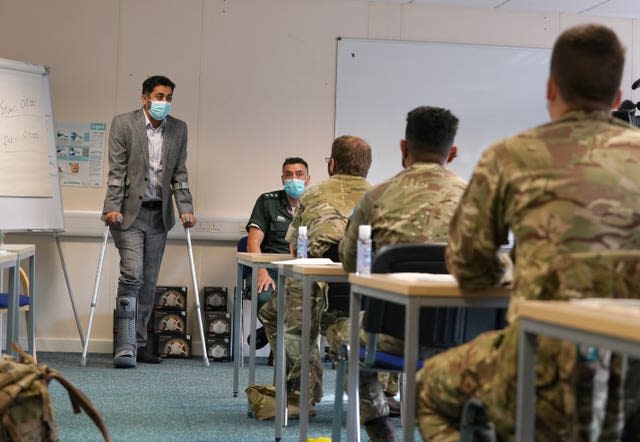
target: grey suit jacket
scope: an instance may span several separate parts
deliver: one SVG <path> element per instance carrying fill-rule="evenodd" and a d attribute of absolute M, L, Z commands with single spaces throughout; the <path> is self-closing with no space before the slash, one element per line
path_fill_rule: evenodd
<path fill-rule="evenodd" d="M 141 206 L 148 180 L 149 162 L 148 141 L 143 110 L 139 109 L 128 113 L 115 116 L 112 122 L 109 135 L 109 161 L 110 167 L 108 176 L 107 191 L 104 203 L 103 213 L 114 211 L 121 212 L 123 216 L 122 229 L 129 228 L 137 216 Z M 163 171 L 161 180 L 162 196 L 162 213 L 164 226 L 167 231 L 171 229 L 175 223 L 174 213 L 171 197 L 173 193 L 179 213 L 193 213 L 193 205 L 188 183 L 188 175 L 186 167 L 187 149 L 187 124 L 183 121 L 167 115 L 163 137 L 162 156 Z"/>

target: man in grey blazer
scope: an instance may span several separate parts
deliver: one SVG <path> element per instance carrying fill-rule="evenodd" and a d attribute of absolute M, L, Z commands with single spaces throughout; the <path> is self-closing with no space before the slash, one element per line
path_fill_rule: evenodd
<path fill-rule="evenodd" d="M 169 115 L 175 83 L 163 76 L 152 76 L 144 81 L 142 87 L 142 108 L 113 118 L 109 135 L 109 162 L 108 187 L 103 210 L 103 219 L 110 228 L 114 243 L 120 253 L 120 272 L 116 304 L 116 318 L 117 336 L 114 360 L 114 367 L 136 367 L 136 362 L 147 363 L 161 363 L 147 344 L 147 325 L 151 315 L 159 271 L 166 241 L 167 233 L 175 224 L 174 211 L 170 195 L 174 196 L 182 224 L 186 227 L 192 227 L 196 223 L 186 167 L 187 147 L 187 128 L 186 123 Z"/>

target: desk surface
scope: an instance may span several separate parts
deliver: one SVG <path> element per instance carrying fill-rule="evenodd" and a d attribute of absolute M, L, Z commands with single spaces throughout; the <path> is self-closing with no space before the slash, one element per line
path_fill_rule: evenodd
<path fill-rule="evenodd" d="M 517 304 L 516 314 L 526 318 L 600 334 L 607 336 L 636 341 L 640 341 L 640 301 L 634 305 L 627 299 L 586 299 L 573 301 L 522 301 Z"/>
<path fill-rule="evenodd" d="M 18 254 L 23 254 L 33 252 L 35 252 L 36 248 L 35 244 L 11 244 L 3 243 L 0 247 L 1 250 L 6 250 L 6 251 Z"/>
<path fill-rule="evenodd" d="M 334 264 L 324 265 L 298 265 L 294 264 L 292 267 L 293 272 L 299 274 L 303 275 L 326 276 L 347 276 L 348 274 L 343 268 L 341 264 L 339 265 Z M 290 265 L 284 265 L 288 267 Z"/>
<path fill-rule="evenodd" d="M 382 274 L 360 275 L 351 273 L 349 276 L 349 283 L 358 285 L 387 291 L 408 296 L 426 296 L 430 295 L 459 297 L 474 296 L 481 297 L 485 295 L 496 296 L 503 296 L 508 297 L 511 291 L 505 287 L 494 287 L 487 289 L 475 291 L 469 291 L 461 290 L 457 282 L 452 277 L 444 280 L 444 275 L 433 275 L 433 280 L 429 280 L 427 274 L 419 274 L 419 277 L 412 277 L 411 274 Z"/>
<path fill-rule="evenodd" d="M 240 252 L 236 252 L 236 258 L 244 260 L 248 262 L 255 263 L 270 263 L 278 261 L 287 260 L 293 257 L 289 254 L 263 253 L 256 253 Z"/>

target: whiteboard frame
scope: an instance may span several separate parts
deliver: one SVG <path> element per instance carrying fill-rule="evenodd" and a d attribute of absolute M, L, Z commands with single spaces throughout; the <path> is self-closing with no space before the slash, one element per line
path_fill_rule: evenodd
<path fill-rule="evenodd" d="M 42 231 L 60 232 L 64 230 L 64 217 L 62 199 L 57 166 L 54 130 L 49 78 L 49 69 L 42 65 L 38 65 L 12 60 L 0 58 L 0 70 L 9 70 L 39 75 L 41 76 L 43 96 L 41 98 L 44 111 L 46 138 L 48 144 L 49 178 L 51 182 L 52 197 L 20 197 L 0 196 L 0 230 L 7 232 Z"/>

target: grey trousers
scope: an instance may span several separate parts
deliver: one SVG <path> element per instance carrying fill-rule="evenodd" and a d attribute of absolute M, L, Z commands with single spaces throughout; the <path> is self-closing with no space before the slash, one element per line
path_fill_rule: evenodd
<path fill-rule="evenodd" d="M 149 209 L 142 207 L 137 217 L 129 228 L 124 230 L 112 227 L 111 232 L 115 245 L 120 255 L 120 275 L 118 285 L 117 296 L 135 297 L 137 301 L 136 338 L 138 348 L 147 346 L 147 326 L 151 316 L 159 272 L 166 242 L 167 233 L 163 225 L 161 208 Z"/>

